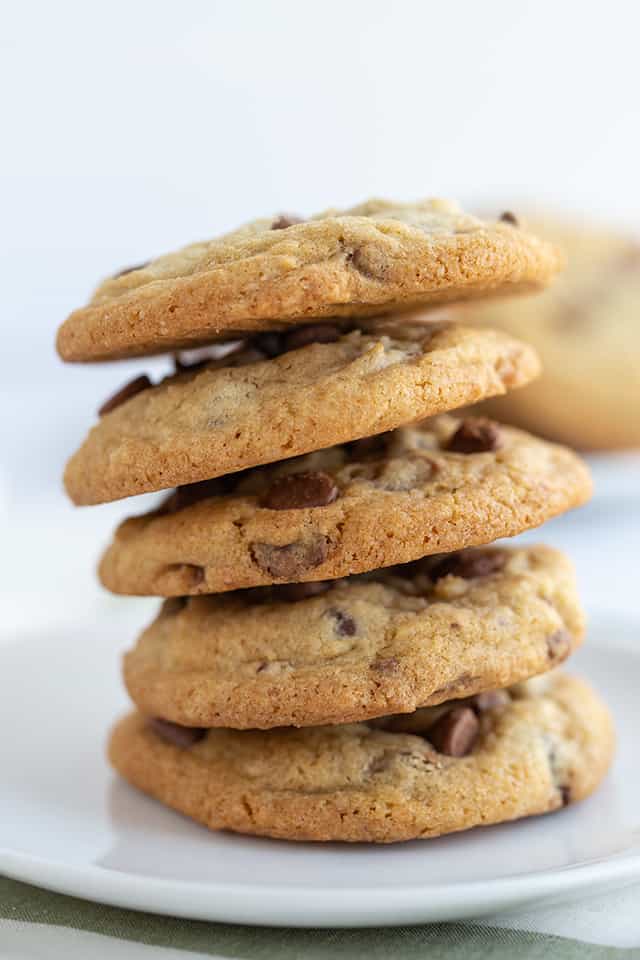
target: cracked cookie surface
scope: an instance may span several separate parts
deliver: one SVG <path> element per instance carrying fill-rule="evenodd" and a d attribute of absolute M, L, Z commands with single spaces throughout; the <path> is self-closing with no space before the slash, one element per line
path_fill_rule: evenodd
<path fill-rule="evenodd" d="M 109 760 L 124 778 L 143 791 L 210 828 L 291 840 L 385 842 L 434 837 L 447 833 L 548 812 L 586 797 L 598 786 L 610 764 L 615 744 L 611 717 L 599 697 L 582 681 L 555 671 L 518 687 L 496 706 L 479 710 L 463 744 L 457 746 L 435 728 L 434 707 L 402 718 L 403 726 L 413 717 L 413 730 L 425 729 L 423 734 L 401 732 L 391 720 L 391 729 L 380 729 L 380 722 L 264 731 L 200 730 L 177 746 L 165 740 L 140 712 L 120 720 L 110 737 Z M 463 713 L 469 720 L 473 712 L 467 707 Z"/>
<path fill-rule="evenodd" d="M 115 593 L 169 596 L 204 594 L 291 581 L 318 581 L 369 571 L 425 556 L 488 543 L 500 537 L 513 536 L 585 501 L 592 490 L 587 466 L 570 450 L 541 441 L 523 432 L 474 418 L 460 419 L 446 414 L 414 427 L 254 470 L 235 478 L 235 490 L 214 496 L 209 484 L 182 489 L 156 512 L 124 521 L 102 559 L 99 571 L 102 583 Z M 302 491 L 315 479 L 314 491 L 319 490 L 318 477 L 325 479 L 323 506 L 301 506 Z M 291 476 L 298 484 L 281 486 Z"/>
<path fill-rule="evenodd" d="M 243 332 L 274 329 L 316 318 L 366 316 L 421 305 L 433 305 L 475 297 L 524 291 L 545 286 L 564 263 L 558 249 L 507 222 L 484 222 L 465 213 L 449 201 L 431 200 L 408 204 L 373 199 L 345 211 L 330 210 L 299 223 L 282 218 L 257 220 L 220 238 L 192 245 L 109 278 L 99 286 L 89 304 L 71 314 L 58 331 L 57 345 L 60 356 L 67 361 L 105 360 L 163 352 L 234 337 Z"/>
<path fill-rule="evenodd" d="M 510 685 L 550 669 L 566 658 L 582 639 L 584 624 L 571 563 L 559 552 L 547 547 L 475 549 L 333 582 L 267 588 L 167 602 L 124 660 L 124 678 L 131 697 L 141 711 L 185 726 L 255 728 L 355 722 L 390 713 L 410 713 L 419 707 Z"/>
<path fill-rule="evenodd" d="M 497 394 L 530 381 L 539 371 L 534 350 L 502 333 L 454 326 L 397 326 L 379 322 L 370 325 L 367 333 L 357 329 L 332 342 L 315 342 L 267 359 L 255 359 L 255 350 L 248 349 L 169 377 L 157 386 L 148 386 L 138 377 L 135 395 L 119 392 L 125 397 L 114 409 L 110 406 L 65 468 L 65 486 L 75 504 L 98 503 L 211 478 L 384 431 Z"/>
<path fill-rule="evenodd" d="M 584 449 L 619 449 L 640 447 L 640 352 L 635 348 L 640 300 L 640 245 L 635 238 L 587 227 L 583 229 L 549 219 L 532 222 L 536 232 L 560 244 L 567 253 L 568 267 L 555 285 L 540 296 L 482 306 L 460 314 L 466 320 L 472 316 L 486 324 L 526 338 L 541 354 L 544 372 L 539 380 L 522 393 L 490 405 L 492 414 L 553 439 Z"/>

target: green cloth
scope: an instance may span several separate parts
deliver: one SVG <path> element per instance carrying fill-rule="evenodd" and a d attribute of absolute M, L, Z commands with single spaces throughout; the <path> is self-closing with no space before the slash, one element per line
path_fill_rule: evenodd
<path fill-rule="evenodd" d="M 548 935 L 482 926 L 471 921 L 396 928 L 374 928 L 347 930 L 295 929 L 238 926 L 177 919 L 105 906 L 46 891 L 30 885 L 0 877 L 0 947 L 2 943 L 2 924 L 7 920 L 66 927 L 140 943 L 246 960 L 318 960 L 326 958 L 341 960 L 406 960 L 425 958 L 432 960 L 530 960 L 614 960 L 640 957 L 639 950 L 599 946 Z"/>

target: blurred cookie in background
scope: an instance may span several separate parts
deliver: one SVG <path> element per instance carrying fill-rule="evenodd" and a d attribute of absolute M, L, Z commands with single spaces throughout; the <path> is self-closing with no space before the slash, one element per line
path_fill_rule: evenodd
<path fill-rule="evenodd" d="M 472 318 L 521 337 L 537 348 L 543 363 L 543 376 L 522 390 L 481 405 L 490 415 L 584 450 L 640 448 L 640 240 L 597 227 L 548 218 L 527 218 L 527 227 L 564 248 L 569 263 L 552 288 L 543 293 L 523 298 L 504 300 L 465 308 L 465 320 Z"/>

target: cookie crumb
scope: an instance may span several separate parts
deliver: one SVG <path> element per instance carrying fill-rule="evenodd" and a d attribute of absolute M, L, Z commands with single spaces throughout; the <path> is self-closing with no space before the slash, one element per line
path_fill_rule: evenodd
<path fill-rule="evenodd" d="M 263 497 L 261 506 L 273 510 L 279 510 L 302 509 L 325 506 L 335 501 L 338 496 L 338 489 L 331 476 L 321 471 L 286 475 L 276 480 Z"/>

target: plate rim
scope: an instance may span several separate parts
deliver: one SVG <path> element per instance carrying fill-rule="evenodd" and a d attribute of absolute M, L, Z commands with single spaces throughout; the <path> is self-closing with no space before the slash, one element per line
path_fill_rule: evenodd
<path fill-rule="evenodd" d="M 484 880 L 456 883 L 344 888 L 337 900 L 335 888 L 280 885 L 272 887 L 236 883 L 176 881 L 110 870 L 103 867 L 70 865 L 0 848 L 0 870 L 8 877 L 58 893 L 115 907 L 196 920 L 279 927 L 336 927 L 389 926 L 410 922 L 415 923 L 452 920 L 509 910 L 523 904 L 533 904 L 567 892 L 597 891 L 600 887 L 623 886 L 640 878 L 640 851 L 625 852 L 579 864 L 498 879 L 488 883 Z M 295 896 L 295 916 L 291 911 L 289 896 Z"/>

